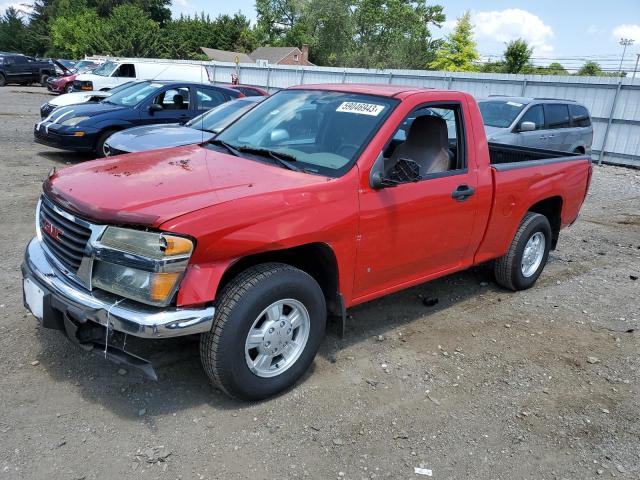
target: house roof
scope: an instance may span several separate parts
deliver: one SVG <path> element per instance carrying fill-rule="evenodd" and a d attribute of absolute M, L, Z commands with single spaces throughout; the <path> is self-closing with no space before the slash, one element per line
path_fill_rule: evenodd
<path fill-rule="evenodd" d="M 283 59 L 293 51 L 296 50 L 300 54 L 302 53 L 298 47 L 260 47 L 250 53 L 250 57 L 255 61 L 260 60 L 267 60 L 271 64 L 276 64 Z"/>
<path fill-rule="evenodd" d="M 239 59 L 239 63 L 255 63 L 255 61 L 248 55 L 244 53 L 228 51 L 221 50 L 204 47 L 201 47 L 201 49 L 209 59 L 216 61 L 225 62 L 235 62 L 236 55 Z"/>

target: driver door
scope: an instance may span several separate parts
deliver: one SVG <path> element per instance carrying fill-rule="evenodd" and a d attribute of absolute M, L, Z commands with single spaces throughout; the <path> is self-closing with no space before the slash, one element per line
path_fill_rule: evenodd
<path fill-rule="evenodd" d="M 479 197 L 475 193 L 477 182 L 476 170 L 467 166 L 475 164 L 474 152 L 469 131 L 464 128 L 466 114 L 460 102 L 448 105 L 439 105 L 437 110 L 446 125 L 450 158 L 449 169 L 427 174 L 418 180 L 378 189 L 364 188 L 360 193 L 360 228 L 354 284 L 354 297 L 363 301 L 384 291 L 394 290 L 431 275 L 459 268 L 469 255 L 471 237 Z M 427 104 L 411 112 L 401 124 L 399 129 L 388 143 L 384 155 L 386 164 L 392 156 L 394 148 L 399 148 L 398 141 L 411 142 L 411 123 L 419 116 L 424 115 Z M 457 195 L 465 191 L 467 195 Z"/>

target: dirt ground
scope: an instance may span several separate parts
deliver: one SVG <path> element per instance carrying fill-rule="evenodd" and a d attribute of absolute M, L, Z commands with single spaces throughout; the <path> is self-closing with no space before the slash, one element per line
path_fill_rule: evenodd
<path fill-rule="evenodd" d="M 578 479 L 605 478 L 640 479 L 640 191 L 640 171 L 613 167 L 596 167 L 588 200 L 577 223 L 565 232 L 535 288 L 518 294 L 502 290 L 492 281 L 489 269 L 479 268 L 422 285 L 351 310 L 346 338 L 327 336 L 311 370 L 295 388 L 271 400 L 253 404 L 232 401 L 210 386 L 199 364 L 197 344 L 187 339 L 143 345 L 158 367 L 159 381 L 154 383 L 74 347 L 58 332 L 41 329 L 22 305 L 20 266 L 25 245 L 34 233 L 34 208 L 47 172 L 87 158 L 34 144 L 32 130 L 40 105 L 50 97 L 38 87 L 6 87 L 0 90 L 0 244 L 4 249 L 0 285 L 4 292 L 0 306 L 0 479 L 309 479 L 428 478 L 414 474 L 414 466 L 430 469 L 435 479 Z"/>

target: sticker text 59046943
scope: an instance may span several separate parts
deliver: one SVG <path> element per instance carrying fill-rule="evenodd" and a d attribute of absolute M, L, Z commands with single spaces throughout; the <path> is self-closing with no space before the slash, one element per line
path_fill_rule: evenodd
<path fill-rule="evenodd" d="M 335 110 L 338 112 L 351 113 L 367 115 L 373 116 L 377 116 L 384 110 L 385 106 L 383 105 L 355 102 L 344 102 Z"/>

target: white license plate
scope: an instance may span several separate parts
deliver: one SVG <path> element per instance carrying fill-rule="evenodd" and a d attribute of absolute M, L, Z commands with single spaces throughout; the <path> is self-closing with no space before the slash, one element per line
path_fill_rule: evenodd
<path fill-rule="evenodd" d="M 43 305 L 44 293 L 34 282 L 27 278 L 24 281 L 23 285 L 25 297 L 26 302 L 29 309 L 35 317 L 42 321 L 43 317 Z"/>

